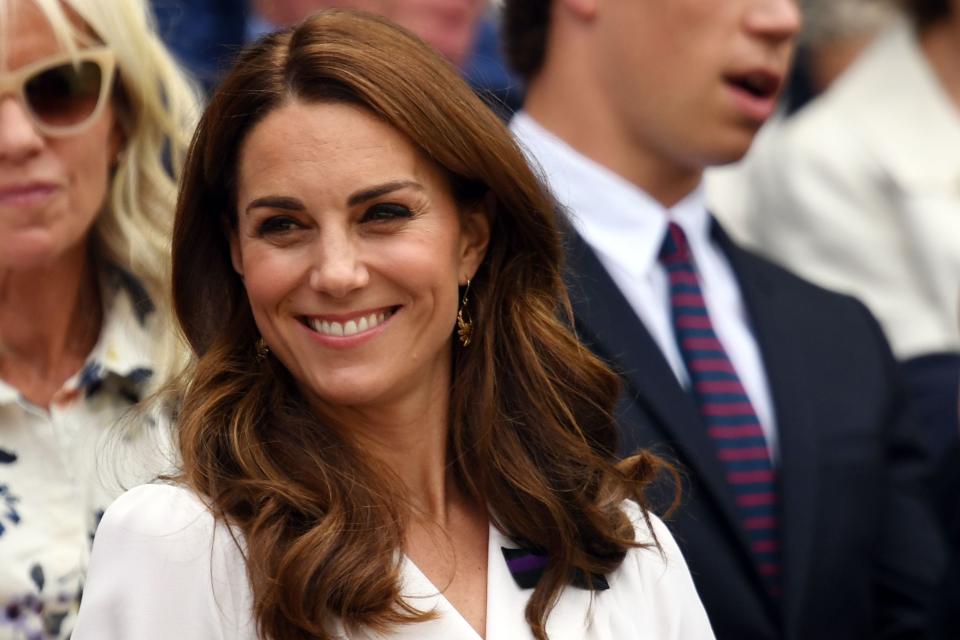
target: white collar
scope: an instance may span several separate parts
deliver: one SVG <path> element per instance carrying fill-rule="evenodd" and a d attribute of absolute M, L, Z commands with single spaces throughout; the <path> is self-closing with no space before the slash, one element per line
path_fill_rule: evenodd
<path fill-rule="evenodd" d="M 658 264 L 658 255 L 669 221 L 678 223 L 687 235 L 694 254 L 709 241 L 711 219 L 706 208 L 704 189 L 701 184 L 673 207 L 666 208 L 643 190 L 622 177 L 585 156 L 544 128 L 528 114 L 521 110 L 511 120 L 510 127 L 532 165 L 540 171 L 577 231 L 590 245 L 627 270 L 632 278 L 646 277 Z"/>

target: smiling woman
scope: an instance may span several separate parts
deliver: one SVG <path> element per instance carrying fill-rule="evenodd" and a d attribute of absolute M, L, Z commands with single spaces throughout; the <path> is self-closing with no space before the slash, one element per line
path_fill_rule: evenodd
<path fill-rule="evenodd" d="M 211 100 L 189 154 L 173 238 L 176 313 L 197 357 L 178 416 L 183 468 L 171 485 L 140 487 L 114 503 L 101 524 L 75 640 L 253 638 L 276 640 L 365 638 L 609 640 L 640 636 L 700 640 L 713 637 L 682 558 L 663 523 L 647 511 L 644 490 L 664 463 L 644 452 L 618 463 L 612 410 L 618 391 L 617 377 L 578 342 L 569 327 L 553 203 L 505 128 L 444 61 L 416 38 L 380 19 L 347 12 L 323 12 L 246 50 Z"/>
<path fill-rule="evenodd" d="M 489 235 L 488 219 L 479 201 L 468 209 L 456 203 L 441 169 L 399 132 L 365 108 L 342 102 L 307 103 L 294 99 L 270 112 L 249 134 L 239 156 L 237 230 L 232 239 L 232 263 L 244 280 L 254 319 L 264 340 L 313 401 L 332 409 L 382 404 L 391 397 L 415 412 L 436 404 L 435 392 L 449 386 L 451 329 L 458 307 L 457 283 L 464 287 L 480 265 Z M 404 353 L 420 357 L 397 357 Z"/>

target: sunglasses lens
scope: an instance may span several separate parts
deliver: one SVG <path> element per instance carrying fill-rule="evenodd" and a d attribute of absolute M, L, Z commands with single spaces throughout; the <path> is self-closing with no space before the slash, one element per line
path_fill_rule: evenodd
<path fill-rule="evenodd" d="M 24 92 L 30 108 L 39 120 L 52 127 L 64 127 L 80 124 L 94 113 L 100 94 L 103 79 L 100 65 L 91 61 L 83 61 L 78 64 L 68 63 L 42 71 L 26 82 Z"/>

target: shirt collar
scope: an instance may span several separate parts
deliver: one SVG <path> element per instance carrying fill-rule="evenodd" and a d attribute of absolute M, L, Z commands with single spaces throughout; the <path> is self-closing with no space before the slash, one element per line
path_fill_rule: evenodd
<path fill-rule="evenodd" d="M 634 277 L 644 277 L 658 266 L 658 255 L 670 220 L 679 224 L 687 236 L 694 254 L 709 241 L 710 217 L 707 212 L 702 184 L 671 208 L 665 207 L 640 188 L 582 154 L 544 128 L 528 114 L 521 111 L 511 120 L 510 127 L 531 164 L 540 172 L 581 237 L 597 251 Z"/>
<path fill-rule="evenodd" d="M 140 282 L 127 272 L 114 266 L 101 269 L 100 280 L 104 322 L 98 340 L 81 370 L 64 383 L 63 390 L 84 389 L 90 390 L 98 387 L 106 378 L 116 377 L 124 384 L 120 386 L 137 400 L 153 374 L 155 336 L 152 331 L 154 322 L 155 306 Z M 19 390 L 0 380 L 0 406 L 21 400 Z"/>
<path fill-rule="evenodd" d="M 140 281 L 127 272 L 117 267 L 109 267 L 103 270 L 101 277 L 101 289 L 104 293 L 104 324 L 101 335 L 87 363 L 97 363 L 106 375 L 115 375 L 135 385 L 140 385 L 152 376 L 156 337 L 153 327 L 156 308 Z"/>

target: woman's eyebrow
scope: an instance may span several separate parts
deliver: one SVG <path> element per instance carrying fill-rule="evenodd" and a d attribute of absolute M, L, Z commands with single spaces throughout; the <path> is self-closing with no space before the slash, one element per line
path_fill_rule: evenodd
<path fill-rule="evenodd" d="M 293 211 L 304 211 L 306 206 L 298 199 L 292 197 L 280 196 L 265 196 L 254 200 L 247 205 L 244 211 L 248 214 L 252 209 L 259 208 L 268 208 Z"/>
<path fill-rule="evenodd" d="M 391 192 L 406 188 L 410 188 L 421 191 L 425 190 L 423 186 L 417 182 L 406 180 L 394 181 L 375 186 L 355 193 L 350 196 L 347 201 L 348 206 L 354 206 L 361 203 L 378 198 Z"/>

